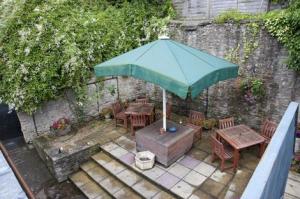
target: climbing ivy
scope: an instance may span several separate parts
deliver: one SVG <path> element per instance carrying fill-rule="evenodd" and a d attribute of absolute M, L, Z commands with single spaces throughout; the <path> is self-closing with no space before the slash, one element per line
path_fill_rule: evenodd
<path fill-rule="evenodd" d="M 258 28 L 260 24 L 266 27 L 267 31 L 273 36 L 275 37 L 287 48 L 289 55 L 287 62 L 289 68 L 293 69 L 296 71 L 300 71 L 300 31 L 299 33 L 300 25 L 300 0 L 290 0 L 288 8 L 281 10 L 277 10 L 266 13 L 253 15 L 255 14 L 242 13 L 235 10 L 231 10 L 223 13 L 215 18 L 215 22 L 218 23 L 232 22 L 240 24 L 242 22 L 251 24 L 253 32 L 252 33 L 253 36 L 257 35 Z M 245 62 L 248 57 L 258 45 L 252 37 L 248 42 L 243 39 L 244 47 L 244 54 Z M 227 57 L 232 58 L 232 52 L 237 52 L 235 48 L 228 53 Z"/>
<path fill-rule="evenodd" d="M 164 1 L 156 0 L 136 0 L 132 1 L 120 0 L 116 1 L 108 0 L 81 0 L 77 1 L 65 0 L 35 0 L 31 1 L 19 0 L 5 0 L 0 2 L 0 102 L 8 104 L 11 109 L 33 113 L 43 102 L 56 98 L 62 94 L 66 88 L 72 88 L 77 94 L 78 104 L 82 104 L 85 94 L 86 84 L 93 72 L 93 66 L 115 56 L 153 40 L 157 38 L 157 35 L 166 30 L 166 26 L 173 14 L 171 0 Z"/>

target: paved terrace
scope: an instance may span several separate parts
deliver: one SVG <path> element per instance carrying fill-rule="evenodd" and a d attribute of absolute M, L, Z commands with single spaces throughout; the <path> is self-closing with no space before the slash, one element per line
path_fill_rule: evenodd
<path fill-rule="evenodd" d="M 242 151 L 238 169 L 236 173 L 231 169 L 221 172 L 219 169 L 220 161 L 211 162 L 211 149 L 209 137 L 213 133 L 210 131 L 204 131 L 201 140 L 194 144 L 192 149 L 183 157 L 167 168 L 157 164 L 151 169 L 146 171 L 142 171 L 135 167 L 134 160 L 134 154 L 136 153 L 134 137 L 130 137 L 130 133 L 125 133 L 124 129 L 120 127 L 116 128 L 113 121 L 95 121 L 80 129 L 76 134 L 72 136 L 61 137 L 56 140 L 51 139 L 52 146 L 48 145 L 47 149 L 63 147 L 67 151 L 71 152 L 78 151 L 81 142 L 88 146 L 91 142 L 100 144 L 102 150 L 95 155 L 80 167 L 79 171 L 71 175 L 71 179 L 78 188 L 89 198 L 108 198 L 112 196 L 119 198 L 139 198 L 142 196 L 146 198 L 172 198 L 176 197 L 189 198 L 239 198 L 243 192 L 259 161 L 258 155 L 258 147 L 253 147 L 246 150 Z M 291 172 L 288 179 L 285 198 L 295 199 L 299 199 L 300 193 L 300 175 Z M 173 118 L 179 120 L 178 115 Z M 226 166 L 232 163 L 227 161 Z"/>

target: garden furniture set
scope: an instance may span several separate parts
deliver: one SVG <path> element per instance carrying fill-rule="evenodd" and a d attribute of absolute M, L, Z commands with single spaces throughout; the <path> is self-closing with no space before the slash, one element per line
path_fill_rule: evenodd
<path fill-rule="evenodd" d="M 252 129 L 246 125 L 240 124 L 242 125 L 234 125 L 234 119 L 233 117 L 219 120 L 219 129 L 216 130 L 216 135 L 211 137 L 212 153 L 212 161 L 214 161 L 216 155 L 218 157 L 221 159 L 221 170 L 224 171 L 224 161 L 226 160 L 233 159 L 233 165 L 228 168 L 233 167 L 235 171 L 237 168 L 241 150 L 257 145 L 261 146 L 260 148 L 258 156 L 261 157 L 266 147 L 276 130 L 277 125 L 275 123 L 268 120 L 264 121 L 261 130 L 260 135 Z"/>
<path fill-rule="evenodd" d="M 161 124 L 162 120 L 159 114 L 155 113 L 154 104 L 148 102 L 147 98 L 142 99 L 138 99 L 133 103 L 129 103 L 128 109 L 122 109 L 119 102 L 114 103 L 113 107 L 116 123 L 117 126 L 120 120 L 124 121 L 121 126 L 128 127 L 128 119 L 131 124 L 131 134 L 136 136 L 137 150 L 142 151 L 148 150 L 152 152 L 156 155 L 156 160 L 165 166 L 168 166 L 179 158 L 191 148 L 193 143 L 197 142 L 202 137 L 202 124 L 205 119 L 205 115 L 201 112 L 190 110 L 188 119 L 185 125 L 180 124 L 170 121 L 171 117 L 172 104 L 167 102 L 167 125 L 170 127 L 175 127 L 177 133 L 172 133 L 168 132 L 164 133 L 161 132 Z M 241 150 L 257 145 L 260 145 L 259 155 L 260 158 L 274 133 L 277 125 L 275 123 L 268 120 L 264 121 L 261 128 L 261 133 L 259 134 L 246 125 L 235 125 L 234 118 L 230 117 L 231 118 L 220 119 L 218 127 L 220 127 L 215 131 L 215 135 L 211 136 L 212 158 L 212 162 L 217 157 L 221 159 L 221 170 L 232 168 L 237 169 Z M 232 160 L 233 164 L 226 168 L 224 165 L 226 160 Z M 135 128 L 143 128 L 139 130 L 135 133 Z"/>

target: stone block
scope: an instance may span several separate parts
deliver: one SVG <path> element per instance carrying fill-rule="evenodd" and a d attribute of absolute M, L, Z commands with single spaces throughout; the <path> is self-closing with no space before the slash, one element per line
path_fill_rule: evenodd
<path fill-rule="evenodd" d="M 24 138 L 26 142 L 32 141 L 34 138 L 38 136 L 34 122 L 33 117 L 23 112 L 17 112 L 17 115 L 19 119 Z"/>

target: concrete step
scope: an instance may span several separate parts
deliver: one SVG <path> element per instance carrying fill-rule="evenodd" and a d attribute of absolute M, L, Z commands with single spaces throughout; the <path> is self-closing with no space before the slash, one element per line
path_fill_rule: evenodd
<path fill-rule="evenodd" d="M 69 178 L 84 194 L 88 199 L 97 199 L 104 198 L 106 199 L 113 198 L 107 194 L 104 189 L 100 187 L 97 183 L 88 176 L 84 171 L 81 170 L 71 175 Z"/>
<path fill-rule="evenodd" d="M 176 198 L 163 190 L 164 189 L 149 180 L 138 173 L 138 171 L 133 170 L 124 163 L 118 161 L 113 157 L 104 152 L 100 152 L 95 155 L 91 158 L 112 176 L 114 176 L 114 179 L 107 180 L 115 184 L 116 188 L 120 185 L 114 181 L 116 179 L 123 184 L 127 186 L 124 187 L 130 187 L 131 190 L 136 193 L 143 198 L 154 198 L 158 199 L 159 198 L 167 199 Z M 89 163 L 89 166 L 95 163 Z M 94 174 L 90 174 L 90 176 L 95 176 Z M 111 186 L 107 188 L 112 189 Z M 101 186 L 105 188 L 105 185 Z"/>
<path fill-rule="evenodd" d="M 90 161 L 82 165 L 81 164 L 81 169 L 103 189 L 107 192 L 114 198 L 127 198 L 138 199 L 142 198 L 139 194 L 134 192 L 131 188 L 112 175 L 105 169 L 93 160 L 90 160 Z"/>

